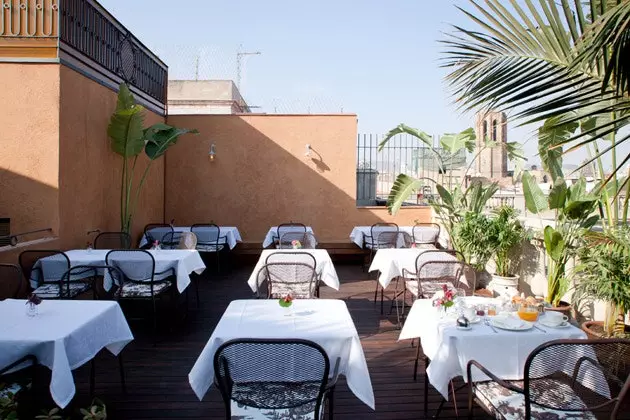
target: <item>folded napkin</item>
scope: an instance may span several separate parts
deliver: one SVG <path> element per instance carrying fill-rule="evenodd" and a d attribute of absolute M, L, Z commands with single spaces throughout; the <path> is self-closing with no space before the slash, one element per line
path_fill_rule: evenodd
<path fill-rule="evenodd" d="M 510 316 L 497 316 L 493 318 L 492 322 L 497 326 L 505 328 L 514 329 L 520 328 L 525 324 L 521 319 Z"/>

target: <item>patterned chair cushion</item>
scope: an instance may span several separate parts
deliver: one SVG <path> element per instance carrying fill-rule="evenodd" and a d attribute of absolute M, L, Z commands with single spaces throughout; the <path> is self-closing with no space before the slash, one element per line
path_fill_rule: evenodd
<path fill-rule="evenodd" d="M 196 249 L 201 252 L 218 252 L 223 250 L 224 248 L 224 244 L 217 244 L 219 245 L 213 244 L 197 244 Z"/>
<path fill-rule="evenodd" d="M 4 384 L 0 383 L 0 399 L 11 399 L 19 392 L 24 388 L 19 384 L 17 383 Z"/>
<path fill-rule="evenodd" d="M 501 386 L 495 382 L 482 382 L 475 384 L 475 394 L 481 404 L 497 419 L 514 420 L 525 419 L 525 399 L 524 394 L 514 392 Z M 571 420 L 575 419 L 596 420 L 596 417 L 590 411 L 557 411 L 531 403 L 531 419 L 542 420 Z M 571 406 L 579 406 L 586 408 L 584 404 L 568 385 L 558 381 L 550 381 L 549 387 L 546 387 L 546 393 L 553 393 L 553 399 L 559 404 L 565 401 L 572 402 Z M 523 385 L 522 381 L 509 381 L 522 389 Z"/>
<path fill-rule="evenodd" d="M 150 284 L 130 283 L 124 283 L 119 293 L 119 297 L 124 298 L 151 298 L 151 288 Z M 159 283 L 155 283 L 153 287 L 153 294 L 156 296 L 164 292 L 170 288 L 171 283 L 167 282 L 161 282 Z"/>
<path fill-rule="evenodd" d="M 45 299 L 52 299 L 60 297 L 59 290 L 59 283 L 49 283 L 38 287 L 34 292 L 38 297 Z M 63 297 L 68 298 L 73 298 L 90 289 L 90 284 L 79 282 L 75 282 L 69 284 L 69 295 L 67 295 L 67 289 L 68 285 L 64 284 L 62 287 Z"/>
<path fill-rule="evenodd" d="M 294 408 L 273 410 L 269 409 L 261 409 L 238 403 L 231 399 L 231 414 L 233 419 L 254 420 L 282 420 L 305 419 L 314 419 L 315 402 L 310 402 Z M 252 392 L 252 386 L 247 386 L 243 384 L 235 384 L 233 391 L 234 397 L 242 401 L 247 401 L 248 393 Z M 304 384 L 299 387 L 295 384 L 290 384 L 289 387 L 280 385 L 278 392 L 273 394 L 281 396 L 302 391 L 302 387 L 309 387 L 309 384 Z M 319 383 L 311 385 L 310 393 L 319 391 Z M 320 419 L 324 419 L 324 407 L 320 407 Z M 259 383 L 267 389 L 271 385 L 268 383 Z M 272 403 L 282 404 L 281 399 Z"/>
<path fill-rule="evenodd" d="M 422 297 L 427 298 L 431 298 L 437 292 L 442 290 L 442 286 L 445 284 L 451 289 L 455 288 L 451 282 L 442 283 L 436 282 L 421 282 L 422 293 Z M 418 298 L 418 284 L 417 280 L 405 280 L 405 286 L 409 292 Z"/>

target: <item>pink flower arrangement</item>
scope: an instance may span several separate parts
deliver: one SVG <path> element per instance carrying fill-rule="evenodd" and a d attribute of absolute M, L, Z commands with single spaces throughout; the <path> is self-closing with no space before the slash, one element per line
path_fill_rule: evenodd
<path fill-rule="evenodd" d="M 302 247 L 302 245 L 300 241 L 298 240 L 293 240 L 291 243 L 292 247 L 295 249 L 303 248 Z"/>
<path fill-rule="evenodd" d="M 446 284 L 442 285 L 442 289 L 443 295 L 433 300 L 433 307 L 439 307 L 448 308 L 454 305 L 454 298 L 456 297 L 456 293 L 451 288 L 450 290 Z"/>

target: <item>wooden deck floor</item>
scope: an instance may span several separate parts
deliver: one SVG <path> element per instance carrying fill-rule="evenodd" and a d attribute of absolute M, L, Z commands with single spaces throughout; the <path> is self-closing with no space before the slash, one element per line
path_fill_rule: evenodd
<path fill-rule="evenodd" d="M 141 325 L 131 324 L 136 339 L 124 350 L 128 392 L 125 396 L 121 391 L 116 361 L 106 350 L 97 357 L 96 395 L 105 402 L 111 419 L 223 419 L 224 412 L 219 393 L 214 387 L 206 395 L 203 401 L 199 402 L 188 384 L 188 374 L 230 300 L 252 297 L 246 281 L 253 267 L 248 265 L 232 269 L 228 274 L 216 275 L 209 268 L 200 280 L 201 305 L 197 310 L 192 295 L 190 316 L 170 332 L 163 332 L 157 346 L 153 347 L 150 336 Z M 408 341 L 397 342 L 399 331 L 395 326 L 395 314 L 388 316 L 387 300 L 385 314 L 381 317 L 379 307 L 373 304 L 375 281 L 368 278 L 359 265 L 335 265 L 342 283 L 338 292 L 326 287 L 322 288 L 322 298 L 345 299 L 360 336 L 368 364 L 375 396 L 376 410 L 372 411 L 351 393 L 342 378 L 335 395 L 335 419 L 415 419 L 423 417 L 423 390 L 424 368 L 421 362 L 417 383 L 413 381 L 412 374 L 416 349 Z M 84 366 L 74 372 L 78 392 L 72 405 L 84 405 L 89 399 L 88 377 L 90 368 Z M 442 399 L 431 387 L 429 394 L 430 415 Z M 439 418 L 455 418 L 453 403 L 447 403 Z M 465 391 L 458 395 L 460 414 L 465 417 L 466 397 Z M 478 418 L 482 418 L 481 410 L 477 410 Z"/>

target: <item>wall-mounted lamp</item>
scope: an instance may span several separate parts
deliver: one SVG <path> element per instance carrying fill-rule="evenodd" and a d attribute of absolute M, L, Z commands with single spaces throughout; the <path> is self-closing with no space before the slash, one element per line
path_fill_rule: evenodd
<path fill-rule="evenodd" d="M 210 147 L 209 154 L 210 161 L 212 162 L 215 160 L 216 154 L 216 147 L 214 143 L 212 143 Z"/>
<path fill-rule="evenodd" d="M 310 157 L 312 149 L 310 144 L 306 144 L 305 153 L 305 157 Z"/>

